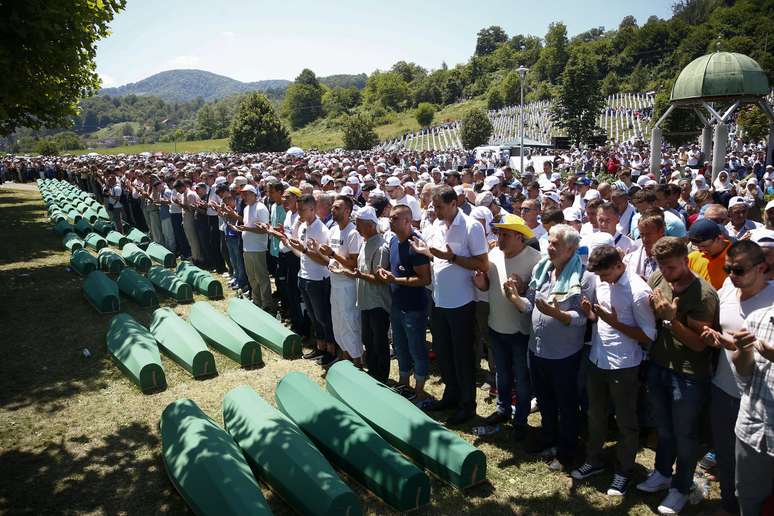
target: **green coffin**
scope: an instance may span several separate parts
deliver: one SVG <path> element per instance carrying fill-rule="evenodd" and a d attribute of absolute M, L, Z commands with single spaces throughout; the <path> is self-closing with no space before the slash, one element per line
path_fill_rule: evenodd
<path fill-rule="evenodd" d="M 81 214 L 76 208 L 72 208 L 68 213 L 68 219 L 73 225 L 82 219 L 82 215 Z"/>
<path fill-rule="evenodd" d="M 158 342 L 162 351 L 187 371 L 195 378 L 214 376 L 217 374 L 213 355 L 207 348 L 202 338 L 194 328 L 182 319 L 171 309 L 164 307 L 154 311 L 150 327 L 151 331 Z"/>
<path fill-rule="evenodd" d="M 126 236 L 132 242 L 143 247 L 147 246 L 150 242 L 150 238 L 144 233 L 136 228 L 132 228 Z"/>
<path fill-rule="evenodd" d="M 110 216 L 106 210 L 103 206 L 99 206 L 97 209 L 97 213 L 100 218 L 100 219 L 108 221 L 110 220 Z"/>
<path fill-rule="evenodd" d="M 88 207 L 83 213 L 83 218 L 87 220 L 90 224 L 93 224 L 98 221 L 99 218 L 96 212 L 90 207 Z"/>
<path fill-rule="evenodd" d="M 98 251 L 107 246 L 108 244 L 104 237 L 100 236 L 98 233 L 92 232 L 85 236 L 84 240 L 85 246 Z"/>
<path fill-rule="evenodd" d="M 250 367 L 262 365 L 262 356 L 261 349 L 257 342 L 243 331 L 241 327 L 232 320 L 217 310 L 210 304 L 204 301 L 197 301 L 192 307 L 188 316 L 189 323 L 198 331 L 208 344 L 238 363 L 243 367 Z"/>
<path fill-rule="evenodd" d="M 81 248 L 74 251 L 70 258 L 70 267 L 80 274 L 85 276 L 99 268 L 96 257 L 86 250 Z"/>
<path fill-rule="evenodd" d="M 146 276 L 156 288 L 160 290 L 180 303 L 193 302 L 193 290 L 191 286 L 180 279 L 172 272 L 160 266 L 154 266 L 149 269 Z"/>
<path fill-rule="evenodd" d="M 223 298 L 223 289 L 221 283 L 210 275 L 211 274 L 201 269 L 186 261 L 181 261 L 176 268 L 176 275 L 181 279 L 193 287 L 197 291 L 211 299 L 218 299 Z"/>
<path fill-rule="evenodd" d="M 74 233 L 66 233 L 63 238 L 63 244 L 67 250 L 72 253 L 76 250 L 84 248 L 84 243 L 82 239 Z"/>
<path fill-rule="evenodd" d="M 117 231 L 111 230 L 104 236 L 109 244 L 119 249 L 123 249 L 123 248 L 129 241 L 126 237 Z"/>
<path fill-rule="evenodd" d="M 351 362 L 343 361 L 331 367 L 326 376 L 327 391 L 344 403 L 365 420 L 386 440 L 405 455 L 440 478 L 461 489 L 486 481 L 486 458 L 484 453 L 425 414 L 410 401 L 355 367 Z"/>
<path fill-rule="evenodd" d="M 280 322 L 247 299 L 231 298 L 228 303 L 228 315 L 253 338 L 274 352 L 287 359 L 295 358 L 301 356 L 301 338 L 290 330 Z"/>
<path fill-rule="evenodd" d="M 194 513 L 203 516 L 260 516 L 272 514 L 247 462 L 239 448 L 231 437 L 211 419 L 190 399 L 179 399 L 166 407 L 162 413 L 159 424 L 161 436 L 163 461 L 171 482 Z"/>
<path fill-rule="evenodd" d="M 75 232 L 74 227 L 66 220 L 60 220 L 55 224 L 54 229 L 59 235 L 63 236 L 68 233 Z"/>
<path fill-rule="evenodd" d="M 76 233 L 82 237 L 84 237 L 93 231 L 91 224 L 85 219 L 82 219 L 75 223 L 74 227 Z"/>
<path fill-rule="evenodd" d="M 277 384 L 275 394 L 278 408 L 301 428 L 330 461 L 397 510 L 406 511 L 415 510 L 429 503 L 430 497 L 430 482 L 426 474 L 410 462 L 391 446 L 358 415 L 343 403 L 321 389 L 303 373 L 290 372 Z"/>
<path fill-rule="evenodd" d="M 126 261 L 126 262 L 134 267 L 139 271 L 143 273 L 147 272 L 150 268 L 152 264 L 150 259 L 139 246 L 130 242 L 125 245 L 122 249 L 122 256 Z"/>
<path fill-rule="evenodd" d="M 100 219 L 98 219 L 92 223 L 94 230 L 103 236 L 108 236 L 109 232 L 115 230 L 115 225 L 111 222 Z"/>
<path fill-rule="evenodd" d="M 165 247 L 155 242 L 151 242 L 145 251 L 148 256 L 154 261 L 162 265 L 167 268 L 174 268 L 176 260 L 174 254 Z"/>
<path fill-rule="evenodd" d="M 113 317 L 110 322 L 106 338 L 108 352 L 119 367 L 145 394 L 166 389 L 166 380 L 157 344 L 151 333 L 128 314 L 122 313 Z"/>
<path fill-rule="evenodd" d="M 119 275 L 117 281 L 120 291 L 129 297 L 143 307 L 148 308 L 156 307 L 159 305 L 158 298 L 151 282 L 132 268 L 124 268 Z"/>
<path fill-rule="evenodd" d="M 244 385 L 231 390 L 225 395 L 223 403 L 223 417 L 225 430 L 232 436 L 259 477 L 271 487 L 272 491 L 278 495 L 299 514 L 321 516 L 337 516 L 342 515 L 359 516 L 362 512 L 359 499 L 339 477 L 325 458 L 294 423 L 270 405 L 248 386 Z"/>
<path fill-rule="evenodd" d="M 83 290 L 87 299 L 95 308 L 100 313 L 115 313 L 120 310 L 119 292 L 118 285 L 101 271 L 96 270 L 88 274 L 83 283 Z"/>
<path fill-rule="evenodd" d="M 66 222 L 66 218 L 64 214 L 60 211 L 58 210 L 54 210 L 56 211 L 52 212 L 49 218 L 55 224 L 57 224 L 62 221 Z"/>
<path fill-rule="evenodd" d="M 109 248 L 103 248 L 98 254 L 97 259 L 100 269 L 106 273 L 119 274 L 127 265 L 121 256 Z"/>

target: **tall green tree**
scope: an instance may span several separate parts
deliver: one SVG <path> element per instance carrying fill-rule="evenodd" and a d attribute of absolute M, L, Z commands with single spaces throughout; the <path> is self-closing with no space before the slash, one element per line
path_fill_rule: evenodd
<path fill-rule="evenodd" d="M 743 131 L 744 137 L 754 141 L 759 141 L 767 136 L 771 122 L 763 111 L 756 105 L 749 105 L 740 110 L 737 119 L 737 123 Z"/>
<path fill-rule="evenodd" d="M 500 26 L 491 26 L 490 27 L 481 29 L 478 33 L 475 51 L 475 55 L 486 55 L 494 52 L 498 45 L 508 41 L 508 35 Z"/>
<path fill-rule="evenodd" d="M 570 57 L 564 70 L 561 75 L 558 95 L 552 106 L 552 118 L 557 125 L 565 130 L 568 137 L 577 145 L 587 142 L 595 133 L 597 129 L 597 117 L 604 106 L 604 99 L 601 94 L 597 69 L 592 56 L 584 52 L 574 52 Z"/>
<path fill-rule="evenodd" d="M 347 150 L 368 150 L 375 146 L 378 141 L 378 137 L 374 130 L 372 121 L 362 114 L 357 114 L 346 117 L 342 125 L 344 145 Z"/>
<path fill-rule="evenodd" d="M 380 72 L 376 71 L 370 76 L 366 85 L 364 95 L 367 102 L 371 104 L 376 104 L 388 109 L 399 110 L 403 109 L 408 104 L 409 98 L 409 92 L 407 83 L 399 73 L 393 72 Z"/>
<path fill-rule="evenodd" d="M 415 112 L 415 117 L 420 126 L 424 127 L 428 127 L 432 124 L 436 111 L 435 107 L 429 103 L 423 102 L 418 105 Z"/>
<path fill-rule="evenodd" d="M 268 99 L 263 95 L 257 92 L 250 92 L 243 98 L 236 111 L 231 123 L 230 130 L 229 145 L 232 151 L 240 152 L 285 151 L 290 145 L 289 134 L 277 115 Z"/>
<path fill-rule="evenodd" d="M 283 109 L 290 122 L 292 129 L 298 129 L 319 118 L 323 115 L 323 110 L 322 101 L 323 91 L 315 74 L 310 69 L 304 69 L 292 85 L 289 86 L 286 92 L 283 105 Z"/>
<path fill-rule="evenodd" d="M 460 135 L 463 145 L 467 149 L 471 149 L 487 143 L 493 131 L 493 127 L 488 117 L 484 111 L 479 109 L 472 109 L 465 114 L 462 120 Z"/>
<path fill-rule="evenodd" d="M 545 45 L 535 65 L 535 70 L 539 80 L 547 80 L 553 84 L 557 83 L 569 57 L 569 45 L 567 35 L 567 29 L 565 24 L 561 22 L 554 22 L 549 25 L 548 31 L 545 37 Z"/>
<path fill-rule="evenodd" d="M 96 92 L 101 84 L 94 62 L 97 42 L 109 34 L 109 24 L 117 13 L 125 7 L 125 0 L 25 0 L 0 2 L 0 135 L 11 134 L 17 127 L 66 126 L 78 112 L 77 101 Z"/>

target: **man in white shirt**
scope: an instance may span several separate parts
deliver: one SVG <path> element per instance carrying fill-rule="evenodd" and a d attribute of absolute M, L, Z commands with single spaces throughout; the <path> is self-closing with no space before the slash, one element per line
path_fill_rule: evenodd
<path fill-rule="evenodd" d="M 728 212 L 729 221 L 725 227 L 730 237 L 737 239 L 743 238 L 747 232 L 763 227 L 761 223 L 747 219 L 748 211 L 748 207 L 743 197 L 736 196 L 729 199 Z"/>
<path fill-rule="evenodd" d="M 247 185 L 240 191 L 244 206 L 241 225 L 237 227 L 242 233 L 245 270 L 251 289 L 253 303 L 269 313 L 274 313 L 274 306 L 266 258 L 268 247 L 268 241 L 267 226 L 270 220 L 269 212 L 265 205 L 258 200 L 255 186 Z"/>
<path fill-rule="evenodd" d="M 361 335 L 360 313 L 356 305 L 357 293 L 357 285 L 355 279 L 343 273 L 341 269 L 353 270 L 357 268 L 357 259 L 361 244 L 361 239 L 350 219 L 353 207 L 352 198 L 339 194 L 332 205 L 332 217 L 335 222 L 330 231 L 329 243 L 320 246 L 320 254 L 330 259 L 329 268 L 331 272 L 330 281 L 331 289 L 330 298 L 332 327 L 335 340 L 345 354 L 344 358 L 353 360 L 356 365 L 362 366 L 363 345 Z"/>
<path fill-rule="evenodd" d="M 593 328 L 586 387 L 589 400 L 587 454 L 585 463 L 570 474 L 574 479 L 581 480 L 605 471 L 601 457 L 607 433 L 611 403 L 614 411 L 619 432 L 616 472 L 606 494 L 621 497 L 626 491 L 634 469 L 639 440 L 639 430 L 636 399 L 639 391 L 638 370 L 645 353 L 642 346 L 651 342 L 656 337 L 656 322 L 650 303 L 651 289 L 641 277 L 627 270 L 616 247 L 604 245 L 594 249 L 589 258 L 588 270 L 595 273 L 595 287 L 592 291 L 592 299 L 584 299 L 582 305 L 588 319 L 596 322 Z"/>
<path fill-rule="evenodd" d="M 457 409 L 447 420 L 447 425 L 458 425 L 475 416 L 475 366 L 473 338 L 475 291 L 472 279 L 473 270 L 488 270 L 488 246 L 482 224 L 463 214 L 457 205 L 457 195 L 451 187 L 444 185 L 434 190 L 433 203 L 438 217 L 430 241 L 426 244 L 416 239 L 412 241 L 415 250 L 432 258 L 434 308 L 432 314 L 434 346 L 445 387 L 443 397 L 431 406 L 429 410 Z"/>
<path fill-rule="evenodd" d="M 597 220 L 600 230 L 609 234 L 613 237 L 615 247 L 627 254 L 636 248 L 636 244 L 627 236 L 623 234 L 619 231 L 619 226 L 620 218 L 617 209 L 613 203 L 604 203 L 598 207 L 597 216 Z"/>
<path fill-rule="evenodd" d="M 652 274 L 658 269 L 658 265 L 652 254 L 652 250 L 655 243 L 665 235 L 665 223 L 663 217 L 659 214 L 647 214 L 639 220 L 638 227 L 640 235 L 639 246 L 637 247 L 624 257 L 624 263 L 628 270 L 637 274 L 647 282 Z"/>
<path fill-rule="evenodd" d="M 633 218 L 636 212 L 635 208 L 629 201 L 629 194 L 619 189 L 613 189 L 611 196 L 611 201 L 617 209 L 619 214 L 619 226 L 618 231 L 623 234 L 629 236 L 631 233 L 633 225 Z"/>
<path fill-rule="evenodd" d="M 389 176 L 385 183 L 385 190 L 389 197 L 391 205 L 406 205 L 412 210 L 412 223 L 414 227 L 418 228 L 422 218 L 422 213 L 419 202 L 415 197 L 406 194 L 399 178 L 395 176 Z"/>

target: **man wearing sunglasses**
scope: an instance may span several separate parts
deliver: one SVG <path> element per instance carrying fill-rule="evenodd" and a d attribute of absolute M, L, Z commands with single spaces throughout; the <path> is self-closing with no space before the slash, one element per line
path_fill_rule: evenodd
<path fill-rule="evenodd" d="M 739 509 L 735 494 L 734 475 L 735 466 L 734 453 L 735 440 L 734 427 L 739 410 L 742 393 L 737 381 L 732 361 L 735 349 L 733 335 L 745 328 L 744 320 L 752 311 L 774 305 L 774 285 L 767 281 L 767 265 L 763 250 L 757 243 L 747 240 L 740 240 L 731 245 L 726 253 L 724 270 L 728 277 L 718 294 L 720 301 L 720 332 L 706 327 L 702 333 L 702 338 L 709 347 L 724 348 L 720 353 L 711 387 L 711 420 L 713 441 L 717 464 L 716 470 L 721 492 L 721 508 L 731 514 L 738 513 Z"/>
<path fill-rule="evenodd" d="M 710 282 L 715 289 L 720 289 L 725 281 L 728 274 L 724 270 L 727 251 L 732 242 L 723 234 L 720 226 L 714 221 L 707 219 L 701 219 L 692 225 L 687 237 L 696 249 L 689 254 L 689 267 L 696 275 Z"/>

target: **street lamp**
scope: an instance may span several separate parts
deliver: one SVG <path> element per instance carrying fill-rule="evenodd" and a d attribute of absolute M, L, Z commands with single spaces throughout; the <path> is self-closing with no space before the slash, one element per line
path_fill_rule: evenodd
<path fill-rule="evenodd" d="M 528 69 L 521 64 L 517 71 L 520 77 L 520 172 L 523 177 L 524 169 L 524 110 L 524 81 Z"/>

